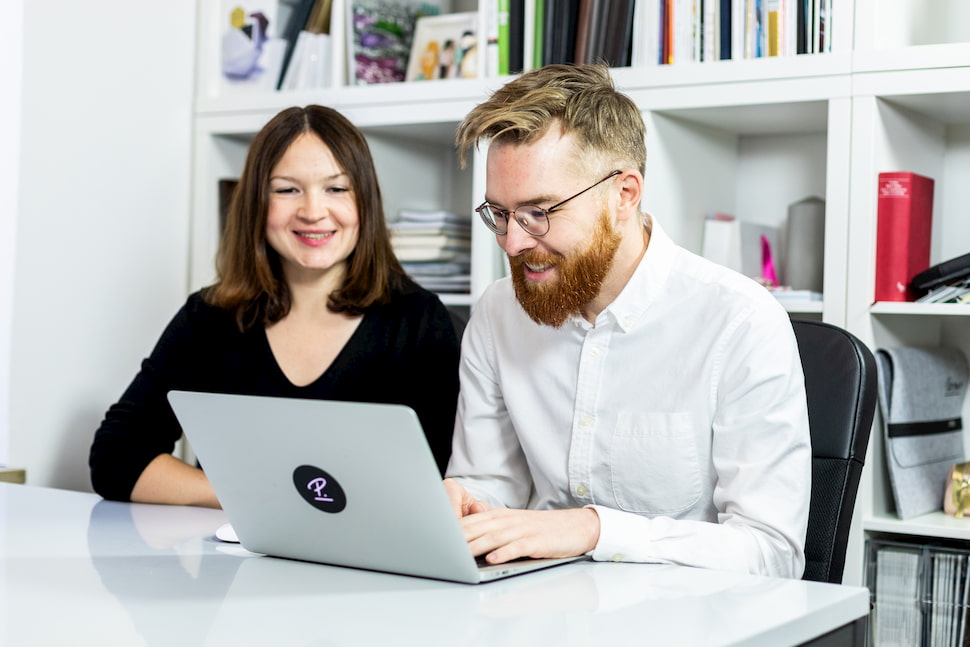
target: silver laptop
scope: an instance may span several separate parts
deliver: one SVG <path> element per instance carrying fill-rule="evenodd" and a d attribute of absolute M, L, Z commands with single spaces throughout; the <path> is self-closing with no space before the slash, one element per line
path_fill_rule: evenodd
<path fill-rule="evenodd" d="M 188 440 L 207 475 L 242 546 L 251 551 L 279 557 L 467 583 L 481 583 L 582 558 L 522 560 L 500 565 L 479 565 L 468 548 L 414 410 L 402 405 L 360 403 L 171 391 L 168 398 Z"/>

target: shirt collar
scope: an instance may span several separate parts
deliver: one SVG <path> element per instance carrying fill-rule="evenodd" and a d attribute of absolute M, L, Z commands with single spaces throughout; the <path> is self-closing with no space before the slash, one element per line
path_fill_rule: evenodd
<path fill-rule="evenodd" d="M 623 332 L 627 332 L 637 324 L 660 293 L 670 272 L 675 246 L 672 240 L 662 228 L 656 218 L 647 214 L 652 223 L 651 233 L 647 249 L 630 279 L 616 298 L 598 317 L 610 317 Z"/>

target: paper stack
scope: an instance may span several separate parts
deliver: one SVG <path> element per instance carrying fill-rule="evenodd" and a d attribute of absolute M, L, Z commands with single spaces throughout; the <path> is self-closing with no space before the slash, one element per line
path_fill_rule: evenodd
<path fill-rule="evenodd" d="M 916 299 L 916 303 L 954 303 L 965 304 L 970 303 L 970 279 L 962 279 L 951 284 L 941 285 L 933 289 L 926 294 Z"/>
<path fill-rule="evenodd" d="M 436 292 L 466 292 L 470 291 L 471 221 L 468 216 L 461 216 L 445 211 L 428 211 L 402 210 L 397 221 L 389 224 L 392 244 L 396 255 L 410 276 L 423 287 Z"/>
<path fill-rule="evenodd" d="M 882 540 L 875 540 L 868 543 L 869 558 L 867 584 L 872 592 L 873 605 L 871 616 L 872 644 L 882 647 L 963 647 L 967 642 L 967 611 L 970 600 L 970 554 L 963 548 Z"/>
<path fill-rule="evenodd" d="M 885 542 L 871 547 L 875 553 L 868 584 L 873 593 L 873 609 L 871 614 L 873 645 L 918 647 L 922 644 L 923 620 L 920 599 L 920 567 L 921 549 L 917 546 L 898 545 Z"/>
<path fill-rule="evenodd" d="M 929 553 L 932 561 L 931 580 L 929 585 L 931 600 L 929 619 L 929 638 L 928 643 L 930 647 L 963 647 L 966 627 L 967 587 L 967 554 L 938 548 L 930 548 Z"/>

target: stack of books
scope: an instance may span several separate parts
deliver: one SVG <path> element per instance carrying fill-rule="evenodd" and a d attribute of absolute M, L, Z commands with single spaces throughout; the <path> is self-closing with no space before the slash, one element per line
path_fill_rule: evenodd
<path fill-rule="evenodd" d="M 395 253 L 410 276 L 423 287 L 436 292 L 465 293 L 470 290 L 471 235 L 471 220 L 469 216 L 461 216 L 445 211 L 426 211 L 402 210 L 397 221 L 389 224 L 391 240 Z"/>

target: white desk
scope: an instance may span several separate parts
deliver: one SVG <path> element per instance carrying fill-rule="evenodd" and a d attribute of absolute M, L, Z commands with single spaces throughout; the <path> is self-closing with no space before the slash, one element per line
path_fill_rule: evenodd
<path fill-rule="evenodd" d="M 774 647 L 802 644 L 829 633 L 827 640 L 844 646 L 861 637 L 869 605 L 868 589 L 751 576 L 672 566 L 580 562 L 484 585 L 464 585 L 256 556 L 214 539 L 214 530 L 226 520 L 222 512 L 207 509 L 110 503 L 91 494 L 0 483 L 0 645 L 233 645 L 308 645 L 319 646 L 390 645 L 569 645 L 748 645 Z"/>

